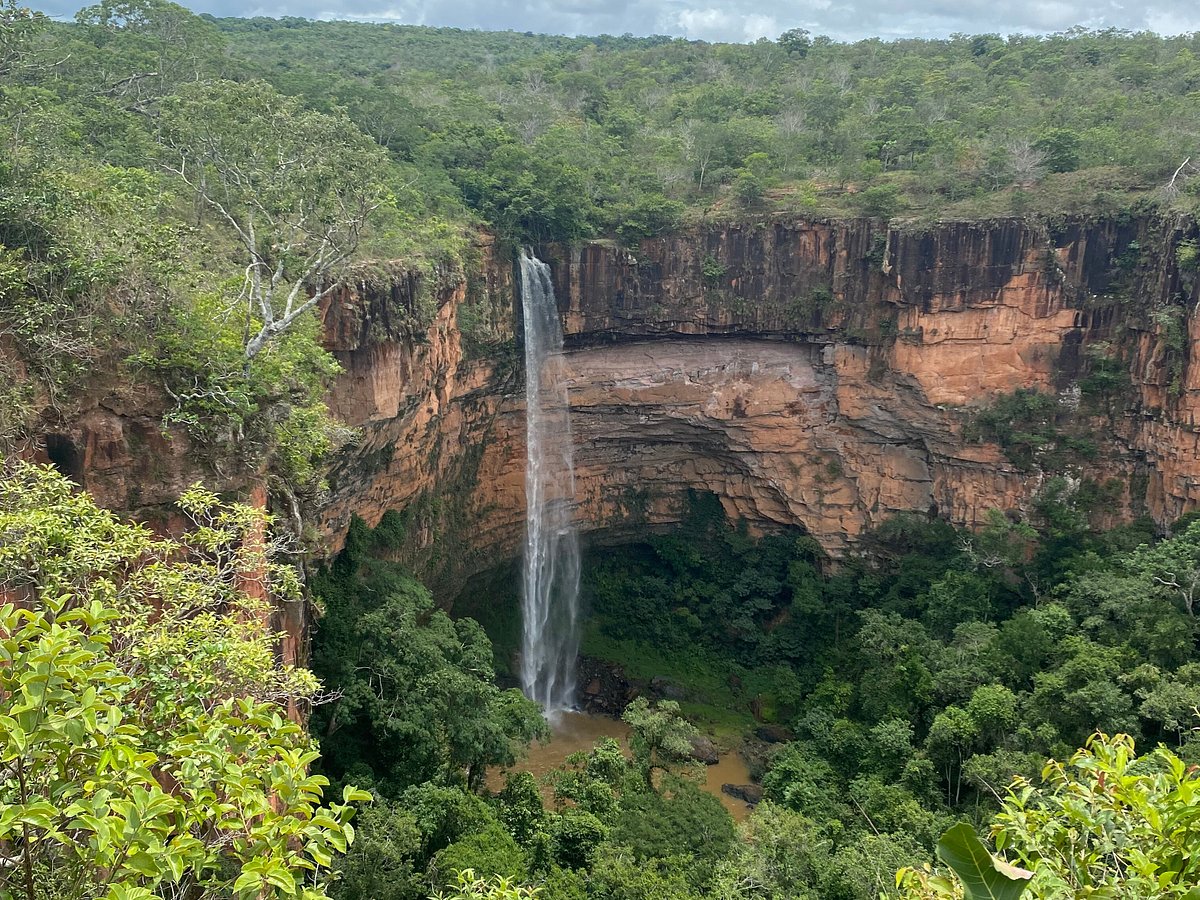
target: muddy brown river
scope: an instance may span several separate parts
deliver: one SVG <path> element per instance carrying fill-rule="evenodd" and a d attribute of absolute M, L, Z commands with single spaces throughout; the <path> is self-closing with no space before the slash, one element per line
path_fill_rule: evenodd
<path fill-rule="evenodd" d="M 607 737 L 617 739 L 628 753 L 629 726 L 619 720 L 576 712 L 558 714 L 552 722 L 552 737 L 547 743 L 534 743 L 527 757 L 513 767 L 513 771 L 529 772 L 539 779 L 553 770 L 564 766 L 567 756 L 578 751 L 591 749 L 596 742 Z M 721 792 L 721 784 L 747 784 L 751 780 L 746 764 L 737 753 L 722 754 L 717 764 L 706 767 L 706 779 L 702 786 L 705 791 L 717 797 L 736 820 L 741 821 L 749 815 L 750 809 L 745 802 Z M 504 785 L 504 772 L 499 769 L 489 770 L 487 783 L 490 790 L 499 791 Z"/>

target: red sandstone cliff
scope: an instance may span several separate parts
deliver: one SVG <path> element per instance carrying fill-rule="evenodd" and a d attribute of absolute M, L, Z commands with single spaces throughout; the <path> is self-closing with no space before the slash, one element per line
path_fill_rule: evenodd
<path fill-rule="evenodd" d="M 539 249 L 554 269 L 570 350 L 580 520 L 594 540 L 620 540 L 638 528 L 674 521 L 689 487 L 715 491 L 731 513 L 758 527 L 802 524 L 834 554 L 852 549 L 863 531 L 899 509 L 935 512 L 959 524 L 976 525 L 991 508 L 1027 508 L 1044 483 L 1040 473 L 1019 470 L 996 446 L 964 439 L 969 410 L 1022 386 L 1074 397 L 1098 347 L 1118 359 L 1128 381 L 1106 416 L 1087 422 L 1101 453 L 1074 475 L 1123 479 L 1127 489 L 1108 514 L 1113 520 L 1146 511 L 1165 524 L 1200 501 L 1200 366 L 1194 364 L 1200 294 L 1175 265 L 1175 247 L 1195 226 L 1147 219 L 1070 223 L 1051 230 L 1017 221 L 945 224 L 914 233 L 867 221 L 750 224 L 679 232 L 624 250 L 604 243 Z M 348 289 L 323 309 L 327 345 L 345 368 L 329 398 L 333 410 L 362 435 L 332 467 L 329 499 L 311 514 L 332 550 L 338 547 L 353 513 L 374 524 L 388 509 L 402 512 L 407 526 L 401 555 L 443 588 L 514 556 L 522 534 L 524 442 L 520 363 L 515 359 L 511 259 L 484 242 L 474 272 L 425 280 L 404 273 Z M 243 493 L 254 486 L 243 477 L 201 464 L 181 435 L 163 436 L 152 401 L 116 384 L 41 450 L 71 468 L 104 504 L 127 510 L 165 504 L 197 476 Z M 413 334 L 421 303 L 432 311 L 430 327 Z"/>
<path fill-rule="evenodd" d="M 600 243 L 539 250 L 553 266 L 570 349 L 580 521 L 595 540 L 618 540 L 635 528 L 672 522 L 689 487 L 716 492 L 730 513 L 761 527 L 802 524 L 834 554 L 851 549 L 863 531 L 898 510 L 933 511 L 959 524 L 977 525 L 992 508 L 1028 508 L 1045 479 L 1015 467 L 995 445 L 968 442 L 962 436 L 969 409 L 1022 386 L 1070 396 L 1088 371 L 1089 347 L 1112 346 L 1130 379 L 1113 418 L 1092 422 L 1101 455 L 1076 475 L 1123 478 L 1132 487 L 1108 514 L 1111 521 L 1147 510 L 1165 524 L 1200 499 L 1200 454 L 1195 426 L 1200 377 L 1188 351 L 1171 358 L 1157 309 L 1178 309 L 1195 338 L 1197 289 L 1183 284 L 1173 256 L 1183 228 L 1157 220 L 1072 223 L 1054 231 L 1011 220 L 984 224 L 952 223 L 914 234 L 869 222 L 800 222 L 704 229 L 653 239 L 627 250 Z M 337 325 L 329 344 L 347 369 L 334 392 L 334 407 L 365 428 L 363 445 L 340 464 L 323 528 L 336 539 L 353 511 L 374 523 L 386 509 L 407 509 L 411 529 L 404 555 L 436 581 L 450 582 L 515 555 L 523 524 L 523 423 L 518 372 L 491 359 L 465 360 L 455 317 L 465 301 L 462 289 L 445 290 L 436 322 L 422 342 L 346 341 Z M 382 316 L 381 298 L 347 296 L 332 319 Z M 504 308 L 508 260 L 490 261 L 491 309 Z"/>

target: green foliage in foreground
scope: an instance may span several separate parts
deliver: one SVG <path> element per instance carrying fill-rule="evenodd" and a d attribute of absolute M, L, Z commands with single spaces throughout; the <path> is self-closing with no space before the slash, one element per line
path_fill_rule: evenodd
<path fill-rule="evenodd" d="M 1066 763 L 1051 760 L 1042 773 L 1042 785 L 1020 778 L 1013 784 L 990 830 L 997 849 L 1024 869 L 989 856 L 967 825 L 956 826 L 939 844 L 939 855 L 953 871 L 953 876 L 931 874 L 928 870 L 907 869 L 898 874 L 899 897 L 909 900 L 935 900 L 939 898 L 1013 898 L 1024 896 L 1041 900 L 1072 897 L 1200 899 L 1200 771 L 1163 747 L 1137 758 L 1131 737 L 1097 734 Z"/>
<path fill-rule="evenodd" d="M 991 680 L 974 687 L 965 701 L 905 721 L 886 697 L 888 717 L 867 727 L 865 699 L 826 672 L 790 719 L 798 738 L 772 753 L 762 783 L 768 798 L 739 830 L 716 799 L 697 788 L 687 756 L 694 730 L 673 702 L 630 704 L 631 756 L 610 740 L 575 755 L 549 780 L 554 802 L 546 805 L 530 775 L 511 775 L 498 795 L 475 793 L 483 766 L 510 763 L 541 725 L 535 712 L 512 708 L 490 681 L 490 648 L 471 623 L 449 621 L 410 577 L 361 554 L 368 541 L 359 524 L 344 556 L 316 580 L 330 600 L 324 627 L 345 642 L 325 644 L 326 666 L 339 662 L 351 710 L 341 730 L 411 738 L 368 753 L 330 727 L 338 713 L 314 721 L 334 753 L 327 765 L 353 769 L 386 788 L 383 798 L 351 829 L 352 803 L 368 796 L 347 786 L 341 803 L 320 805 L 324 777 L 308 772 L 317 755 L 285 711 L 316 696 L 311 674 L 277 665 L 260 586 L 297 599 L 295 575 L 271 561 L 262 514 L 193 488 L 179 502 L 193 526 L 172 542 L 118 521 L 51 471 L 21 464 L 0 486 L 0 581 L 10 602 L 0 608 L 0 690 L 7 701 L 0 722 L 0 838 L 13 864 L 0 870 L 4 895 L 19 898 L 150 898 L 171 890 L 201 896 L 341 898 L 356 900 L 554 897 L 563 900 L 871 900 L 894 889 L 912 900 L 1016 896 L 1027 869 L 1031 897 L 1195 898 L 1200 871 L 1200 770 L 1187 762 L 1194 725 L 1177 706 L 1194 703 L 1194 635 L 1174 643 L 1146 624 L 1165 605 L 1172 628 L 1192 620 L 1181 586 L 1190 565 L 1200 570 L 1197 524 L 1154 546 L 1127 550 L 1103 562 L 1086 548 L 1074 553 L 1060 608 L 1033 620 L 1069 649 L 1100 623 L 1073 626 L 1070 605 L 1076 590 L 1098 617 L 1115 601 L 1131 607 L 1122 638 L 1145 643 L 1134 668 L 1070 692 L 1084 662 L 1068 653 L 1057 665 L 1034 667 L 1031 690 Z M 1181 744 L 1181 754 L 1161 746 L 1137 758 L 1132 736 L 1095 736 L 1067 762 L 1045 764 L 1033 742 L 1143 697 L 1134 722 Z M 876 612 L 855 637 L 873 687 L 922 665 L 933 645 L 927 636 L 917 656 L 890 644 L 908 623 Z M 1037 567 L 1027 554 L 1003 555 L 1013 536 L 991 533 L 957 552 Z M 1121 662 L 1097 631 L 1084 649 L 1101 669 Z M 992 856 L 968 824 L 946 827 L 965 815 L 979 823 L 991 816 Z M 993 814 L 984 787 L 1039 766 L 1010 783 Z M 928 551 L 931 539 L 910 523 L 905 545 Z M 1046 638 L 1022 625 L 1022 642 L 1034 654 Z M 1042 682 L 1070 701 L 1045 704 Z M 375 683 L 354 684 L 359 668 L 374 672 Z M 934 848 L 950 872 L 928 867 Z M 901 669 L 885 677 L 879 664 L 889 660 Z M 964 795 L 942 791 L 963 778 Z"/>
<path fill-rule="evenodd" d="M 199 487 L 182 496 L 179 507 L 193 526 L 177 541 L 158 540 L 144 527 L 122 523 L 52 471 L 20 464 L 0 485 L 0 586 L 7 601 L 0 609 L 0 840 L 7 863 L 0 870 L 0 894 L 22 900 L 84 898 L 135 900 L 168 891 L 245 898 L 324 897 L 338 857 L 353 840 L 352 804 L 370 796 L 347 786 L 340 802 L 322 806 L 323 777 L 307 771 L 318 754 L 302 730 L 287 718 L 287 705 L 309 701 L 318 685 L 308 672 L 277 665 L 268 628 L 269 603 L 245 593 L 252 575 L 293 603 L 298 599 L 294 574 L 270 561 L 260 535 L 269 522 L 253 508 L 222 504 Z"/>
<path fill-rule="evenodd" d="M 947 831 L 938 841 L 937 848 L 938 857 L 951 868 L 962 885 L 964 895 L 971 900 L 1016 900 L 1022 895 L 1033 873 L 1013 866 L 991 855 L 968 823 L 960 823 Z"/>

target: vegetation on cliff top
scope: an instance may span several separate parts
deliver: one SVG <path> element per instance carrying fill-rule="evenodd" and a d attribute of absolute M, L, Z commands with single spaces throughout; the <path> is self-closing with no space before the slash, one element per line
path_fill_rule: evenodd
<path fill-rule="evenodd" d="M 320 492 L 320 458 L 349 437 L 331 423 L 319 398 L 336 368 L 318 344 L 313 311 L 341 279 L 361 279 L 364 260 L 390 259 L 433 278 L 461 268 L 471 228 L 486 224 L 510 241 L 612 235 L 629 242 L 686 221 L 759 214 L 917 216 L 1113 212 L 1147 202 L 1194 210 L 1198 191 L 1200 39 L 1114 32 L 843 44 L 797 33 L 751 45 L 715 45 L 662 38 L 566 38 L 328 22 L 200 17 L 166 0 L 98 3 L 61 24 L 6 0 L 0 13 L 0 444 L 10 450 L 41 425 L 65 418 L 82 385 L 142 379 L 164 394 L 166 424 L 183 426 L 223 464 L 272 471 L 288 492 Z"/>
<path fill-rule="evenodd" d="M 284 91 L 319 105 L 342 103 L 352 118 L 442 195 L 465 203 L 503 230 L 523 236 L 569 238 L 607 232 L 634 239 L 684 217 L 743 215 L 747 212 L 889 216 L 900 213 L 968 217 L 1045 212 L 1111 211 L 1144 198 L 1196 207 L 1195 161 L 1200 153 L 1200 37 L 1081 31 L 1049 36 L 958 36 L 945 40 L 864 41 L 844 45 L 795 33 L 750 45 L 722 45 L 660 37 L 553 37 L 292 19 L 216 19 L 233 57 Z"/>

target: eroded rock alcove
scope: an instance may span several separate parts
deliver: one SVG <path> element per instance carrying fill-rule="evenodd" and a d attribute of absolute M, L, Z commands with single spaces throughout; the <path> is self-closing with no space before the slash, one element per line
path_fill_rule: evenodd
<path fill-rule="evenodd" d="M 1112 413 L 1091 422 L 1099 453 L 1073 475 L 1120 483 L 1120 500 L 1103 514 L 1112 521 L 1148 511 L 1164 525 L 1197 501 L 1200 466 L 1196 436 L 1197 366 L 1163 345 L 1160 309 L 1177 308 L 1194 334 L 1196 290 L 1175 267 L 1174 246 L 1187 232 L 1160 221 L 1074 223 L 1053 232 L 1018 221 L 956 223 L 910 232 L 871 222 L 799 222 L 703 229 L 652 239 L 627 250 L 599 243 L 538 249 L 552 264 L 569 343 L 580 522 L 593 541 L 614 541 L 678 520 L 688 489 L 713 491 L 731 515 L 758 529 L 802 525 L 834 556 L 853 550 L 864 531 L 898 511 L 918 511 L 972 527 L 992 509 L 1028 509 L 1044 483 L 1044 474 L 1017 469 L 997 446 L 963 436 L 972 411 L 1017 388 L 1036 388 L 1072 402 L 1096 352 L 1118 357 L 1130 377 Z M 334 393 L 335 410 L 363 429 L 364 440 L 340 465 L 323 526 L 335 541 L 354 513 L 373 523 L 388 509 L 404 510 L 409 527 L 403 554 L 434 582 L 452 585 L 517 553 L 523 520 L 523 420 L 518 369 L 492 354 L 466 355 L 457 312 L 485 303 L 502 342 L 512 336 L 494 310 L 506 308 L 512 288 L 502 253 L 490 262 L 483 298 L 452 287 L 440 298 L 438 319 L 421 341 L 382 339 L 368 326 L 381 315 L 378 297 L 349 295 L 327 315 L 331 346 L 347 369 Z M 1133 245 L 1144 248 L 1133 272 L 1114 263 Z"/>
<path fill-rule="evenodd" d="M 802 525 L 833 555 L 853 552 L 865 531 L 898 511 L 916 511 L 967 526 L 979 525 L 991 509 L 1029 510 L 1047 473 L 1016 467 L 999 447 L 967 435 L 971 412 L 1018 388 L 1036 388 L 1074 404 L 1098 357 L 1115 362 L 1122 381 L 1102 412 L 1080 406 L 1078 415 L 1097 451 L 1069 474 L 1116 485 L 1116 500 L 1100 511 L 1103 525 L 1147 512 L 1163 527 L 1200 501 L 1200 366 L 1195 364 L 1199 287 L 1175 262 L 1178 243 L 1194 236 L 1195 224 L 1147 218 L 1069 222 L 1054 229 L 1017 220 L 901 228 L 875 221 L 746 223 L 681 231 L 624 248 L 605 243 L 537 248 L 553 269 L 570 353 L 580 523 L 592 542 L 616 542 L 679 519 L 689 488 L 714 492 L 731 515 L 758 529 Z M 425 280 L 402 272 L 384 283 L 351 284 L 322 309 L 326 343 L 345 369 L 330 394 L 330 407 L 361 436 L 338 455 L 327 495 L 307 515 L 327 553 L 337 552 L 353 514 L 374 525 L 390 509 L 406 522 L 399 556 L 448 596 L 467 578 L 516 556 L 523 528 L 524 421 L 510 254 L 484 236 L 474 269 Z M 76 420 L 56 430 L 43 448 L 108 507 L 128 512 L 163 509 L 193 480 L 248 495 L 254 480 L 193 449 L 184 435 L 163 433 L 160 411 L 133 385 L 109 385 Z M 427 327 L 414 328 L 419 308 L 433 311 Z"/>

